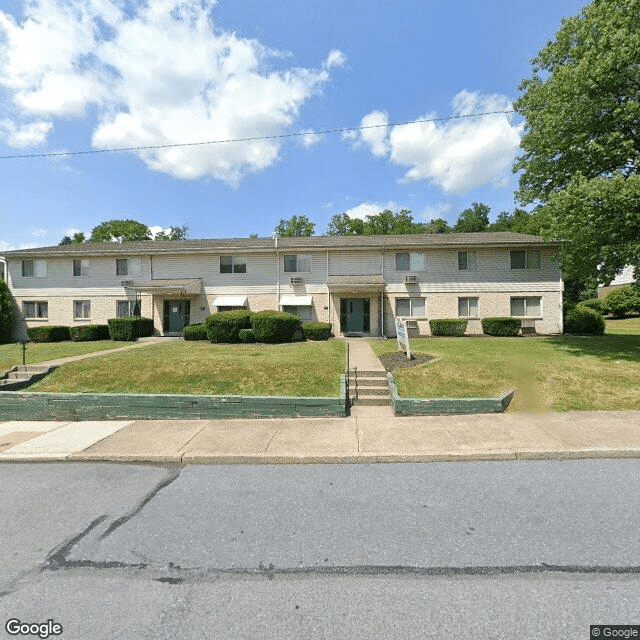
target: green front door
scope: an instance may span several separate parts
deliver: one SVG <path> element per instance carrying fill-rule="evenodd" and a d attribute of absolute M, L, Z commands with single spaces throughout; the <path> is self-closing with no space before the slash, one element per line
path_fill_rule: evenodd
<path fill-rule="evenodd" d="M 343 331 L 347 333 L 362 333 L 364 330 L 364 299 L 341 299 L 341 314 L 343 317 Z"/>
<path fill-rule="evenodd" d="M 184 326 L 189 324 L 190 310 L 190 301 L 180 300 L 164 300 L 164 320 L 163 324 L 164 332 L 169 333 L 177 333 L 182 332 Z"/>

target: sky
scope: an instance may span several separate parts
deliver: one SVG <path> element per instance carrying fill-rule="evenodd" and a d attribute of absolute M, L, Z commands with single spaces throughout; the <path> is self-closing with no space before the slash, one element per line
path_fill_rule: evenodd
<path fill-rule="evenodd" d="M 132 218 L 155 228 L 187 225 L 190 238 L 270 236 L 280 219 L 303 214 L 316 223 L 316 235 L 324 234 L 331 216 L 341 212 L 358 218 L 384 210 L 410 209 L 417 222 L 441 217 L 452 223 L 473 201 L 489 204 L 492 220 L 502 211 L 513 211 L 517 177 L 511 170 L 525 123 L 516 113 L 454 118 L 510 109 L 521 81 L 530 75 L 530 61 L 559 29 L 562 18 L 577 14 L 585 2 L 570 0 L 370 0 L 365 4 L 351 0 L 183 0 L 82 0 L 0 0 L 0 251 L 57 244 L 64 235 L 89 231 L 103 220 Z M 23 158 L 9 156 L 130 148 L 159 147 L 134 150 Z"/>

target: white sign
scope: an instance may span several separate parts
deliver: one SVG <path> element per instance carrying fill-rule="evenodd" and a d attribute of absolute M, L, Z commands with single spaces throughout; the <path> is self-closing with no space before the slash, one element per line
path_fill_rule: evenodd
<path fill-rule="evenodd" d="M 398 344 L 398 348 L 401 352 L 406 349 L 407 359 L 411 359 L 411 354 L 407 327 L 406 320 L 396 318 L 396 331 Z"/>

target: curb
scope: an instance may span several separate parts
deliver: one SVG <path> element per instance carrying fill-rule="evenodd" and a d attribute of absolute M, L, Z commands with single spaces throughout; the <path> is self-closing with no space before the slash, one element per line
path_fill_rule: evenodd
<path fill-rule="evenodd" d="M 123 454 L 109 456 L 79 452 L 68 455 L 54 455 L 38 454 L 31 456 L 20 455 L 10 456 L 0 456 L 1 462 L 101 462 L 150 464 L 163 463 L 186 464 L 250 464 L 255 465 L 272 464 L 276 465 L 291 464 L 347 464 L 370 463 L 410 463 L 443 462 L 552 460 L 640 458 L 640 447 L 622 448 L 603 447 L 566 450 L 540 451 L 530 450 L 507 450 L 413 454 L 393 453 L 363 453 L 343 455 L 339 454 L 328 455 L 319 454 L 301 455 L 297 454 L 283 455 L 257 454 L 165 455 L 156 456 Z"/>

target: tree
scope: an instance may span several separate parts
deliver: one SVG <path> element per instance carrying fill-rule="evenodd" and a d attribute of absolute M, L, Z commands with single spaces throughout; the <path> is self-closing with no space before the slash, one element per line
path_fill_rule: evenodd
<path fill-rule="evenodd" d="M 13 300 L 7 284 L 3 278 L 0 278 L 0 344 L 10 342 L 12 337 L 13 315 Z"/>
<path fill-rule="evenodd" d="M 419 234 L 425 232 L 425 226 L 421 223 L 414 222 L 410 209 L 402 209 L 399 213 L 395 214 L 389 210 L 385 210 L 375 215 L 367 215 L 364 224 L 364 235 L 392 235 Z"/>
<path fill-rule="evenodd" d="M 85 234 L 82 232 L 75 232 L 72 237 L 65 235 L 60 242 L 59 245 L 80 244 L 86 242 Z"/>
<path fill-rule="evenodd" d="M 304 215 L 298 216 L 295 215 L 288 219 L 280 219 L 280 221 L 274 230 L 275 234 L 280 237 L 306 237 L 314 235 L 315 223 L 311 222 L 308 217 Z"/>
<path fill-rule="evenodd" d="M 441 218 L 435 218 L 425 225 L 425 233 L 450 233 L 452 230 L 448 222 Z"/>
<path fill-rule="evenodd" d="M 489 224 L 489 220 L 488 216 L 490 211 L 490 207 L 482 203 L 473 202 L 471 206 L 460 213 L 456 224 L 453 228 L 454 232 L 463 233 L 487 231 Z"/>
<path fill-rule="evenodd" d="M 561 254 L 563 273 L 580 281 L 596 273 L 599 281 L 607 284 L 625 264 L 635 265 L 637 276 L 640 272 L 640 182 L 637 175 L 640 162 L 640 6 L 637 0 L 594 0 L 576 16 L 565 20 L 556 36 L 533 60 L 532 76 L 521 83 L 519 97 L 514 104 L 515 110 L 526 118 L 525 131 L 521 144 L 523 152 L 514 165 L 514 171 L 522 171 L 517 197 L 522 204 L 537 204 L 550 215 L 554 222 L 544 235 L 570 241 L 563 244 Z"/>
<path fill-rule="evenodd" d="M 151 233 L 148 226 L 143 223 L 134 220 L 129 219 L 125 220 L 111 220 L 103 222 L 93 228 L 90 242 L 108 242 L 116 240 L 127 241 L 146 241 L 151 240 Z"/>
<path fill-rule="evenodd" d="M 166 231 L 164 229 L 154 235 L 153 240 L 156 241 L 181 240 L 187 239 L 188 229 L 187 225 L 181 225 L 183 226 L 171 227 Z"/>
<path fill-rule="evenodd" d="M 357 218 L 351 218 L 347 213 L 341 213 L 339 214 L 335 214 L 331 219 L 327 227 L 327 235 L 333 236 L 344 235 L 350 236 L 353 235 L 362 235 L 364 232 L 364 220 Z"/>

